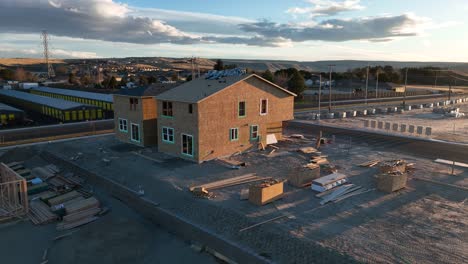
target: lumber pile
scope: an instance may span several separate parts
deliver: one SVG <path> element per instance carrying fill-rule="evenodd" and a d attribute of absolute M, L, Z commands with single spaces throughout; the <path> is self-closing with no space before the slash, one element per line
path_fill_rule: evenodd
<path fill-rule="evenodd" d="M 329 162 L 327 158 L 329 156 L 325 156 L 319 155 L 321 156 L 316 156 L 311 158 L 311 162 L 317 164 L 321 165 L 322 164 L 329 164 Z"/>
<path fill-rule="evenodd" d="M 391 193 L 404 188 L 406 187 L 407 179 L 407 174 L 405 173 L 383 173 L 379 175 L 377 175 L 377 189 L 384 192 L 389 193 Z"/>
<path fill-rule="evenodd" d="M 249 188 L 249 201 L 256 205 L 262 206 L 266 204 L 274 201 L 281 198 L 283 194 L 284 180 L 272 179 L 262 181 L 260 184 L 251 185 Z"/>
<path fill-rule="evenodd" d="M 380 167 L 380 171 L 383 173 L 405 173 L 406 171 L 406 161 L 402 160 L 389 160 L 391 161 L 387 161 L 381 162 Z"/>
<path fill-rule="evenodd" d="M 74 228 L 94 221 L 98 219 L 97 214 L 101 212 L 100 203 L 95 197 L 91 197 L 87 199 L 75 199 L 73 202 L 65 203 L 64 206 L 66 214 L 63 218 L 63 221 L 57 225 L 57 230 L 66 230 Z"/>
<path fill-rule="evenodd" d="M 369 161 L 359 164 L 360 167 L 373 167 L 379 164 L 380 162 L 380 160 L 373 160 Z"/>
<path fill-rule="evenodd" d="M 312 181 L 311 189 L 315 191 L 322 192 L 329 190 L 335 187 L 343 184 L 347 182 L 346 175 L 339 173 L 335 173 L 322 177 L 321 177 Z"/>
<path fill-rule="evenodd" d="M 288 176 L 288 183 L 293 186 L 301 188 L 310 185 L 314 179 L 316 179 L 320 177 L 320 166 L 314 163 L 309 163 L 301 167 L 296 168 L 292 170 L 291 170 Z"/>
<path fill-rule="evenodd" d="M 305 154 L 309 154 L 318 152 L 318 150 L 316 148 L 312 147 L 302 147 L 304 148 L 300 148 L 298 151 Z"/>
<path fill-rule="evenodd" d="M 365 189 L 361 187 L 363 186 L 359 186 L 352 184 L 346 184 L 341 186 L 340 186 L 318 194 L 317 193 L 316 197 L 321 198 L 320 205 L 324 205 L 331 202 L 336 203 L 353 196 L 369 192 L 375 190 L 373 189 Z"/>
<path fill-rule="evenodd" d="M 81 194 L 76 191 L 72 191 L 55 197 L 50 199 L 47 201 L 50 206 L 54 206 L 65 203 L 66 202 L 82 196 Z"/>
<path fill-rule="evenodd" d="M 58 216 L 52 212 L 48 206 L 46 204 L 39 200 L 35 201 L 30 202 L 30 210 L 28 214 L 29 219 L 36 225 L 40 225 L 50 223 L 56 221 L 58 218 Z"/>
<path fill-rule="evenodd" d="M 223 180 L 216 181 L 200 185 L 190 187 L 189 190 L 196 195 L 198 195 L 203 194 L 208 195 L 210 191 L 223 188 L 254 182 L 263 180 L 268 179 L 264 177 L 260 177 L 255 174 L 251 173 L 252 174 L 247 174 L 240 176 Z"/>

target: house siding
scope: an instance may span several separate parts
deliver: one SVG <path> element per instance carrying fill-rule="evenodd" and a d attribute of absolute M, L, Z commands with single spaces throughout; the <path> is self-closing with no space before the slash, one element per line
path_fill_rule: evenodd
<path fill-rule="evenodd" d="M 266 146 L 266 136 L 267 128 L 274 128 L 278 132 L 278 126 L 282 126 L 282 122 L 293 119 L 293 109 L 294 97 L 259 79 L 255 78 L 249 78 L 223 90 L 216 94 L 205 99 L 198 104 L 198 116 L 199 122 L 198 126 L 199 156 L 199 162 L 216 158 L 217 157 L 230 155 L 235 153 L 258 148 L 260 140 Z M 250 139 L 250 129 L 251 125 L 259 125 L 259 141 Z M 238 101 L 246 101 L 246 117 L 238 117 Z M 260 99 L 268 99 L 268 113 L 265 115 L 260 115 Z M 235 141 L 230 141 L 229 136 L 229 128 L 238 128 L 239 139 Z M 282 132 L 274 133 L 279 140 L 282 136 Z"/>
<path fill-rule="evenodd" d="M 118 139 L 123 142 L 130 143 L 142 146 L 151 146 L 157 144 L 157 109 L 155 97 L 142 97 L 114 95 L 114 114 L 115 134 Z M 131 124 L 133 123 L 139 125 L 140 133 L 140 142 L 131 141 Z M 125 119 L 127 120 L 128 132 L 121 132 L 119 128 L 119 118 Z M 135 110 L 130 110 L 129 98 L 138 98 L 138 103 Z"/>
<path fill-rule="evenodd" d="M 198 161 L 199 157 L 198 146 L 197 138 L 198 140 L 198 114 L 197 116 L 198 109 L 196 104 L 193 104 L 192 113 L 190 114 L 188 110 L 189 108 L 189 104 L 180 102 L 172 102 L 173 112 L 173 117 L 168 117 L 162 116 L 162 109 L 163 103 L 159 100 L 157 106 L 159 115 L 157 120 L 158 134 L 158 151 L 168 153 L 181 158 L 193 161 Z M 193 143 L 194 155 L 191 157 L 182 154 L 182 134 L 187 134 L 193 136 Z M 165 127 L 174 128 L 174 143 L 170 143 L 162 141 L 162 128 Z"/>

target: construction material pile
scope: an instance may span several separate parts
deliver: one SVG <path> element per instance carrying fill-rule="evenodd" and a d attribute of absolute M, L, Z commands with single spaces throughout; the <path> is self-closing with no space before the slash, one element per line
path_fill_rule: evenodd
<path fill-rule="evenodd" d="M 387 161 L 381 163 L 380 170 L 381 174 L 377 175 L 377 188 L 381 191 L 389 193 L 402 189 L 406 187 L 407 180 L 407 176 L 406 172 L 408 167 L 413 167 L 411 166 L 407 166 L 407 162 L 403 160 L 393 160 Z"/>
<path fill-rule="evenodd" d="M 320 177 L 320 165 L 313 163 L 309 163 L 305 165 L 291 170 L 289 175 L 288 177 L 288 181 L 290 185 L 301 188 L 301 187 L 305 187 L 311 185 L 312 181 L 315 179 Z"/>
<path fill-rule="evenodd" d="M 321 202 L 320 203 L 321 205 L 325 205 L 327 203 L 332 202 L 336 203 L 353 196 L 369 192 L 370 191 L 375 190 L 373 189 L 365 189 L 361 186 L 353 185 L 355 184 L 347 184 L 340 186 L 324 192 L 315 195 L 316 197 L 321 198 Z"/>
<path fill-rule="evenodd" d="M 465 113 L 460 112 L 460 108 L 449 107 L 447 108 L 436 108 L 432 111 L 435 113 L 442 114 L 447 117 L 450 117 L 461 118 L 465 117 Z"/>
<path fill-rule="evenodd" d="M 312 181 L 311 189 L 315 191 L 322 192 L 324 192 L 333 188 L 337 186 L 342 185 L 347 182 L 346 175 L 339 173 L 334 173 L 323 177 L 321 177 Z"/>
<path fill-rule="evenodd" d="M 274 201 L 281 198 L 283 194 L 284 180 L 280 179 L 269 179 L 263 181 L 260 183 L 253 185 L 249 187 L 249 201 L 254 204 L 261 206 Z"/>
<path fill-rule="evenodd" d="M 31 170 L 24 168 L 23 162 L 15 162 L 8 164 L 17 171 L 27 180 L 30 203 L 30 208 L 28 217 L 34 225 L 41 225 L 60 221 L 57 225 L 57 230 L 66 230 L 80 226 L 89 223 L 99 218 L 95 215 L 101 214 L 107 210 L 101 210 L 99 201 L 89 192 L 83 189 L 82 185 L 84 181 L 81 177 L 76 176 L 72 173 L 62 174 L 59 168 L 53 164 L 34 168 Z"/>
<path fill-rule="evenodd" d="M 217 181 L 211 182 L 204 184 L 190 187 L 189 189 L 195 196 L 205 198 L 214 198 L 215 196 L 211 191 L 218 189 L 249 183 L 265 180 L 270 178 L 260 177 L 253 173 L 236 177 Z"/>

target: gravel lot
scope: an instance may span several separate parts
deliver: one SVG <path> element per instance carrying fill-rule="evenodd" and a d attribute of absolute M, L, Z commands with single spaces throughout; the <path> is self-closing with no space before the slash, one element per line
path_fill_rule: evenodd
<path fill-rule="evenodd" d="M 192 185 L 252 173 L 277 178 L 285 178 L 297 168 L 307 163 L 309 157 L 296 151 L 300 147 L 313 145 L 312 135 L 305 135 L 308 140 L 297 140 L 277 143 L 279 150 L 269 156 L 267 151 L 245 153 L 234 158 L 240 161 L 246 161 L 248 166 L 239 170 L 229 169 L 214 161 L 201 164 L 195 164 L 155 152 L 154 148 L 141 149 L 117 142 L 113 137 L 105 137 L 58 143 L 35 147 L 34 151 L 45 150 L 68 160 L 79 152 L 83 153 L 77 164 L 102 176 L 111 178 L 135 190 L 144 189 L 146 197 L 158 202 L 162 207 L 194 221 L 218 234 L 251 248 L 263 256 L 280 263 L 349 263 L 353 260 L 372 263 L 468 263 L 468 204 L 466 191 L 409 179 L 407 189 L 388 195 L 375 190 L 322 208 L 310 189 L 299 189 L 286 185 L 284 198 L 261 208 L 239 199 L 239 192 L 245 185 L 215 190 L 216 197 L 210 200 L 195 197 L 186 189 Z M 375 188 L 376 168 L 362 168 L 355 165 L 373 159 L 383 159 L 402 158 L 415 164 L 414 176 L 422 177 L 468 187 L 468 170 L 457 167 L 454 175 L 449 175 L 450 167 L 429 160 L 383 150 L 377 146 L 369 146 L 365 144 L 350 144 L 347 139 L 337 138 L 335 143 L 323 146 L 322 151 L 339 170 L 347 175 L 350 181 L 369 189 Z M 245 232 L 238 232 L 244 227 L 285 214 L 294 216 L 269 223 Z M 22 149 L 8 152 L 6 156 L 21 156 L 23 152 L 33 151 Z M 150 159 L 135 155 L 132 151 L 139 151 Z M 103 162 L 104 157 L 112 162 Z"/>

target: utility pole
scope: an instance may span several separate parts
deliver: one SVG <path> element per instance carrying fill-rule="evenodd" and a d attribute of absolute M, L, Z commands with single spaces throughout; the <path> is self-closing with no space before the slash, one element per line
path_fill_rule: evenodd
<path fill-rule="evenodd" d="M 376 92 L 376 98 L 378 98 L 378 93 L 379 77 L 380 71 L 378 67 L 376 70 L 376 89 L 375 94 Z"/>
<path fill-rule="evenodd" d="M 319 86 L 318 103 L 318 119 L 320 123 L 321 107 L 321 92 L 322 80 L 322 76 L 320 72 L 319 75 Z"/>
<path fill-rule="evenodd" d="M 332 67 L 336 66 L 334 65 L 328 65 L 330 70 L 329 75 L 329 113 L 331 113 L 332 105 L 331 101 L 332 99 Z"/>
<path fill-rule="evenodd" d="M 405 109 L 406 105 L 406 99 L 407 87 L 408 71 L 408 67 L 406 67 L 405 82 L 405 87 L 403 101 L 403 109 Z"/>
<path fill-rule="evenodd" d="M 368 102 L 368 89 L 369 73 L 369 68 L 370 68 L 369 64 L 368 64 L 366 72 L 366 80 L 365 95 L 365 103 L 367 106 Z"/>

